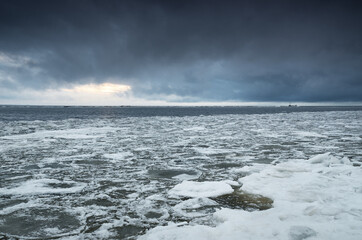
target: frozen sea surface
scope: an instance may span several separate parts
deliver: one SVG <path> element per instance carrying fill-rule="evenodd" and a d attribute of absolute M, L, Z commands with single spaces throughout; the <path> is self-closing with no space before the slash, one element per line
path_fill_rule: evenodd
<path fill-rule="evenodd" d="M 246 115 L 242 114 L 174 117 L 170 116 L 136 117 L 79 118 L 14 120 L 8 117 L 0 122 L 0 237 L 31 239 L 231 239 L 362 239 L 362 111 L 325 111 Z"/>

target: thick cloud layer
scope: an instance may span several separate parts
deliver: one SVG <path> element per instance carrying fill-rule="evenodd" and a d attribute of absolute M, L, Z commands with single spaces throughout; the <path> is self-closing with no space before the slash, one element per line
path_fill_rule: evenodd
<path fill-rule="evenodd" d="M 358 1 L 132 1 L 33 1 L 1 0 L 0 8 L 0 87 L 11 89 L 27 88 L 46 89 L 65 87 L 74 84 L 111 82 L 130 85 L 135 96 L 146 99 L 160 100 L 169 95 L 178 96 L 181 101 L 362 101 L 362 8 Z"/>

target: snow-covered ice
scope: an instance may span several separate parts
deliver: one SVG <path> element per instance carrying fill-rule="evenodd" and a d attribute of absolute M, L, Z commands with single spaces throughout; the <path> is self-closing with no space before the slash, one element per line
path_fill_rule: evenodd
<path fill-rule="evenodd" d="M 275 165 L 268 165 L 261 171 L 239 179 L 242 184 L 242 190 L 257 194 L 262 194 L 274 200 L 273 206 L 270 210 L 249 212 L 242 210 L 221 209 L 215 212 L 213 216 L 214 221 L 218 223 L 216 227 L 196 225 L 185 225 L 179 226 L 174 224 L 164 227 L 157 227 L 149 231 L 142 239 L 256 239 L 291 239 L 295 240 L 302 239 L 362 239 L 361 227 L 362 219 L 362 193 L 361 189 L 362 169 L 358 167 L 353 167 L 347 159 L 339 159 L 327 153 L 318 155 L 308 160 L 296 160 Z"/>
<path fill-rule="evenodd" d="M 228 184 L 224 182 L 214 182 L 208 181 L 204 182 L 184 181 L 183 182 L 177 185 L 172 189 L 169 192 L 170 195 L 173 195 L 185 197 L 215 197 L 227 194 L 234 192 L 233 191 L 232 187 Z"/>

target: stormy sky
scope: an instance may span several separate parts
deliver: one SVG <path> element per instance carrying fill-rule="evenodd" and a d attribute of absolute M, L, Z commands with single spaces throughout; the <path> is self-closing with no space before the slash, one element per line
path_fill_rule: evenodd
<path fill-rule="evenodd" d="M 362 4 L 358 1 L 195 1 L 121 1 L 104 0 L 100 1 L 82 0 L 72 1 L 0 0 L 0 104 L 57 103 L 85 104 L 94 94 L 99 99 L 92 99 L 103 104 L 170 103 L 280 102 L 362 102 Z M 119 89 L 102 95 L 88 89 L 101 89 L 102 84 Z"/>

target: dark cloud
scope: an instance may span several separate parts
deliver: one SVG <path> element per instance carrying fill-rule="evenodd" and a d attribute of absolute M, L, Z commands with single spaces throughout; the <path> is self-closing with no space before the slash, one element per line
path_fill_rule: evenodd
<path fill-rule="evenodd" d="M 0 52 L 15 64 L 0 60 L 0 87 L 15 87 L 52 88 L 65 86 L 70 83 L 103 82 L 109 80 L 132 85 L 135 96 L 143 98 L 156 99 L 166 95 L 175 95 L 189 101 L 362 101 L 362 8 L 359 1 L 87 1 L 34 1 L 1 0 L 0 5 Z"/>

